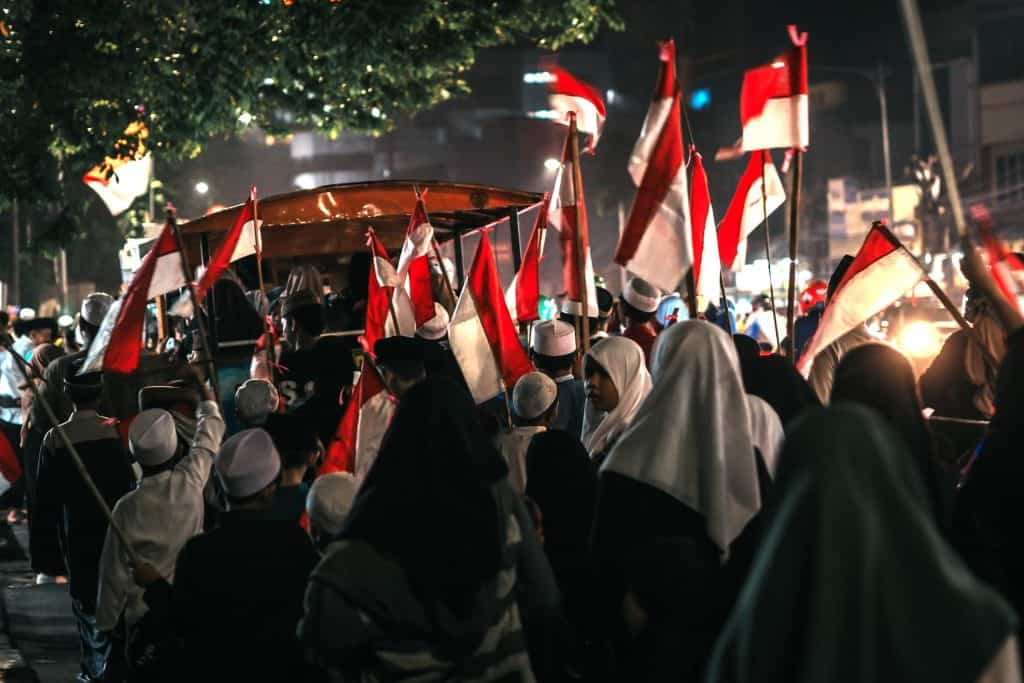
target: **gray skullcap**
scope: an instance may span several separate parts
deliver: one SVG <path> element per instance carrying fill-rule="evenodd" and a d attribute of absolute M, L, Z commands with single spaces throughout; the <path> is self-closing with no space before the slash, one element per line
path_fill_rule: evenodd
<path fill-rule="evenodd" d="M 306 498 L 306 508 L 311 526 L 331 536 L 337 535 L 341 530 L 353 503 L 358 487 L 355 477 L 346 472 L 336 472 L 318 477 L 313 483 Z"/>
<path fill-rule="evenodd" d="M 622 297 L 629 305 L 638 310 L 645 313 L 651 313 L 657 310 L 659 304 L 661 299 L 661 294 L 659 290 L 642 278 L 636 277 L 632 277 L 629 281 L 623 291 Z"/>
<path fill-rule="evenodd" d="M 265 423 L 269 415 L 277 410 L 279 403 L 279 395 L 274 385 L 268 381 L 261 379 L 249 379 L 239 386 L 235 394 L 236 413 L 239 419 L 247 426 L 259 426 Z"/>
<path fill-rule="evenodd" d="M 427 340 L 434 341 L 442 339 L 446 335 L 450 317 L 446 309 L 440 303 L 434 302 L 435 315 L 431 319 L 427 321 L 416 330 L 416 334 L 420 337 Z"/>
<path fill-rule="evenodd" d="M 550 408 L 557 398 L 557 384 L 545 374 L 538 372 L 531 372 L 522 376 L 517 382 L 514 388 L 512 401 L 514 414 L 523 419 L 535 419 L 541 415 Z"/>
<path fill-rule="evenodd" d="M 113 298 L 109 294 L 102 292 L 95 292 L 88 295 L 83 299 L 80 311 L 81 319 L 95 327 L 99 327 L 110 308 L 113 302 Z"/>
<path fill-rule="evenodd" d="M 547 320 L 534 323 L 533 329 L 532 350 L 538 354 L 553 357 L 565 356 L 576 352 L 577 347 L 574 327 L 566 322 L 558 320 Z"/>
<path fill-rule="evenodd" d="M 276 480 L 281 470 L 281 458 L 268 432 L 258 427 L 242 431 L 232 436 L 223 443 L 214 462 L 218 477 L 225 491 L 233 498 L 244 498 L 260 492 Z"/>
<path fill-rule="evenodd" d="M 141 465 L 151 467 L 163 464 L 173 456 L 177 449 L 177 438 L 174 419 L 168 411 L 161 409 L 148 409 L 138 414 L 132 422 L 129 431 L 129 448 L 136 461 Z"/>

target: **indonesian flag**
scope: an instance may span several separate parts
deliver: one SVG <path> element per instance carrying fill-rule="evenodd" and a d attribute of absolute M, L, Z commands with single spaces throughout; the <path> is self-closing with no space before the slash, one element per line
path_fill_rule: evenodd
<path fill-rule="evenodd" d="M 398 335 L 412 336 L 417 328 L 414 319 L 412 304 L 408 295 L 401 285 L 402 279 L 390 261 L 386 250 L 372 229 L 368 232 L 368 245 L 373 256 L 373 264 L 368 283 L 368 294 L 365 331 L 361 341 L 366 352 L 372 353 L 373 345 L 378 339 Z"/>
<path fill-rule="evenodd" d="M 748 235 L 770 215 L 785 202 L 786 197 L 781 180 L 768 151 L 756 151 L 751 154 L 750 159 L 724 217 L 718 228 L 718 247 L 722 266 L 734 270 L 742 268 L 746 260 L 746 244 Z M 762 197 L 762 177 L 765 191 Z"/>
<path fill-rule="evenodd" d="M 569 124 L 569 112 L 573 112 L 577 119 L 578 130 L 591 136 L 587 150 L 593 154 L 606 118 L 606 109 L 605 104 L 596 88 L 578 79 L 566 70 L 554 67 L 550 72 L 553 78 L 549 85 L 549 103 L 552 109 L 562 115 L 554 119 L 560 123 Z"/>
<path fill-rule="evenodd" d="M 407 234 L 400 254 L 397 272 L 401 281 L 405 282 L 405 287 L 412 302 L 415 315 L 415 329 L 422 325 L 434 317 L 435 311 L 430 269 L 429 254 L 434 235 L 434 231 L 427 217 L 423 198 L 425 193 L 417 194 L 416 208 L 410 218 Z"/>
<path fill-rule="evenodd" d="M 450 347 L 461 369 L 475 401 L 481 403 L 493 398 L 507 388 L 511 389 L 522 375 L 534 370 L 519 340 L 516 329 L 505 303 L 495 258 L 487 234 L 483 232 L 467 281 L 460 295 L 449 326 Z"/>
<path fill-rule="evenodd" d="M 993 231 L 993 222 L 987 208 L 981 205 L 975 205 L 969 209 L 980 229 L 981 238 L 987 254 L 993 277 L 1003 295 L 1020 310 L 1024 310 L 1021 303 L 1024 296 L 1024 265 L 1014 252 L 1009 250 L 1003 242 L 996 237 Z"/>
<path fill-rule="evenodd" d="M 701 155 L 694 150 L 693 157 L 693 164 L 690 192 L 690 209 L 693 229 L 692 238 L 694 258 L 693 270 L 697 293 L 711 300 L 717 301 L 721 293 L 721 285 L 720 281 L 721 267 L 717 233 L 708 185 L 708 181 Z"/>
<path fill-rule="evenodd" d="M 740 100 L 740 113 L 743 130 L 742 149 L 748 151 L 777 148 L 808 147 L 809 141 L 808 98 L 806 44 L 806 33 L 797 38 L 795 27 L 789 27 L 795 45 L 771 63 L 748 71 L 744 75 Z"/>
<path fill-rule="evenodd" d="M 255 221 L 255 213 L 256 191 L 255 186 L 251 186 L 249 196 L 238 215 L 233 226 L 208 264 L 205 272 L 195 288 L 197 299 L 201 302 L 207 292 L 231 263 L 261 251 L 257 242 L 260 238 L 259 231 L 263 221 Z"/>
<path fill-rule="evenodd" d="M 0 431 L 0 494 L 4 493 L 16 482 L 20 479 L 23 473 L 22 467 L 14 450 L 13 446 L 4 434 Z"/>
<path fill-rule="evenodd" d="M 112 305 L 104 319 L 79 374 L 99 370 L 128 374 L 137 370 L 147 304 L 149 300 L 186 286 L 182 268 L 181 254 L 177 246 L 171 221 L 167 221 L 155 243 L 143 259 L 124 296 Z"/>
<path fill-rule="evenodd" d="M 540 206 L 519 271 L 515 275 L 505 295 L 506 304 L 513 320 L 522 323 L 530 322 L 539 319 L 539 265 L 544 246 L 550 200 L 549 195 L 546 194 Z"/>
<path fill-rule="evenodd" d="M 103 162 L 94 167 L 84 174 L 83 183 L 94 190 L 114 217 L 121 214 L 130 207 L 135 198 L 148 191 L 153 167 L 152 157 L 146 150 L 144 143 L 149 134 L 144 122 L 138 121 L 129 125 L 125 132 L 126 137 L 137 136 L 139 143 L 138 148 L 130 155 L 120 155 L 113 157 L 106 157 Z M 127 144 L 127 138 L 118 142 Z"/>
<path fill-rule="evenodd" d="M 582 174 L 578 174 L 579 158 L 574 153 L 572 142 L 577 130 L 574 116 L 570 115 L 570 128 L 564 145 L 562 161 L 556 175 L 553 191 L 548 206 L 548 224 L 558 231 L 563 259 L 563 281 L 568 301 L 582 302 L 580 284 L 583 280 L 587 286 L 588 317 L 598 317 L 596 286 L 589 242 L 588 228 L 582 183 Z M 580 235 L 583 248 L 585 268 L 584 277 L 579 275 L 577 244 L 577 230 Z"/>
<path fill-rule="evenodd" d="M 328 448 L 323 462 L 318 472 L 318 476 L 340 471 L 353 473 L 360 483 L 365 477 L 377 455 L 383 436 L 387 429 L 394 411 L 395 404 L 391 396 L 386 390 L 377 370 L 370 362 L 366 362 L 336 432 L 335 437 Z"/>
<path fill-rule="evenodd" d="M 842 336 L 888 306 L 923 279 L 924 273 L 912 256 L 903 249 L 897 239 L 881 223 L 875 222 L 859 251 L 827 304 L 816 332 L 809 342 L 798 364 L 798 368 L 806 377 L 810 372 L 814 357 Z"/>
<path fill-rule="evenodd" d="M 693 257 L 686 170 L 683 155 L 680 93 L 676 78 L 674 41 L 661 43 L 660 58 L 662 63 L 658 83 L 639 138 L 635 144 L 628 165 L 629 172 L 638 189 L 615 254 L 615 262 L 659 288 L 674 291 L 693 263 Z"/>

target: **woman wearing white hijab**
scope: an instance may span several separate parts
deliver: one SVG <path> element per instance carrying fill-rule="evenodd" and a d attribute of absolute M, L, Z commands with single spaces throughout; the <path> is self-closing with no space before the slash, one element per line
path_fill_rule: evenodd
<path fill-rule="evenodd" d="M 614 619 L 623 601 L 623 561 L 637 545 L 660 536 L 695 540 L 694 552 L 723 567 L 708 593 L 710 618 L 704 641 L 688 643 L 686 647 L 709 648 L 745 577 L 759 537 L 759 524 L 751 524 L 761 507 L 762 490 L 769 482 L 767 471 L 755 452 L 749 410 L 733 340 L 718 327 L 702 321 L 686 321 L 662 332 L 652 354 L 653 387 L 601 468 L 597 506 L 592 541 L 592 553 L 610 616 Z M 619 625 L 611 622 L 612 636 Z"/>
<path fill-rule="evenodd" d="M 608 337 L 595 344 L 586 355 L 584 366 L 584 375 L 587 400 L 584 412 L 582 441 L 589 454 L 599 465 L 609 453 L 622 433 L 630 426 L 641 404 L 651 388 L 651 379 L 641 347 L 632 340 L 622 337 Z"/>

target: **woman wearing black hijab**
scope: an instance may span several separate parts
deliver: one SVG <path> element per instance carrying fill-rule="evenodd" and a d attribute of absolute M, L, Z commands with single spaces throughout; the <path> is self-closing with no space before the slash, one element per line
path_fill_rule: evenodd
<path fill-rule="evenodd" d="M 939 529 L 947 533 L 949 526 L 951 502 L 955 480 L 943 471 L 937 455 L 936 442 L 924 416 L 913 370 L 906 358 L 895 348 L 879 343 L 869 343 L 851 350 L 840 360 L 835 372 L 830 403 L 848 402 L 861 404 L 875 411 L 902 437 L 915 461 L 915 468 L 927 493 L 929 506 Z"/>
<path fill-rule="evenodd" d="M 741 372 L 746 392 L 762 399 L 772 406 L 785 426 L 807 409 L 821 405 L 819 401 L 806 381 L 789 360 L 777 355 L 761 356 L 759 347 L 753 339 L 744 335 L 735 334 L 733 339 L 740 360 Z"/>
<path fill-rule="evenodd" d="M 339 539 L 310 578 L 300 636 L 321 664 L 338 673 L 388 680 L 427 675 L 423 680 L 480 679 L 528 680 L 547 663 L 530 659 L 548 643 L 544 627 L 558 615 L 558 592 L 527 512 L 507 482 L 507 466 L 486 438 L 468 394 L 446 378 L 427 378 L 403 395 L 375 462 L 360 489 Z M 530 657 L 524 647 L 524 635 L 530 638 Z"/>

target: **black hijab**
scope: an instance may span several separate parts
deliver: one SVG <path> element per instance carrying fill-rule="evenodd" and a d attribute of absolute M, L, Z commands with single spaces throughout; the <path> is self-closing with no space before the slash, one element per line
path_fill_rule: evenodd
<path fill-rule="evenodd" d="M 808 408 L 820 406 L 820 402 L 806 381 L 789 360 L 777 355 L 762 356 L 756 341 L 744 335 L 734 335 L 733 339 L 738 353 L 745 390 L 749 394 L 762 398 L 775 410 L 784 427 Z"/>
<path fill-rule="evenodd" d="M 362 540 L 401 565 L 416 595 L 428 607 L 440 602 L 458 616 L 466 616 L 472 609 L 480 587 L 499 572 L 502 533 L 492 486 L 508 474 L 504 461 L 489 443 L 477 418 L 475 405 L 465 391 L 445 378 L 428 378 L 410 389 L 400 401 L 376 459 L 358 493 L 340 538 Z"/>
<path fill-rule="evenodd" d="M 550 430 L 536 435 L 531 441 L 526 454 L 527 476 L 526 495 L 538 505 L 542 515 L 545 549 L 551 554 L 585 552 L 589 540 L 597 489 L 597 468 L 577 437 L 560 430 Z"/>

